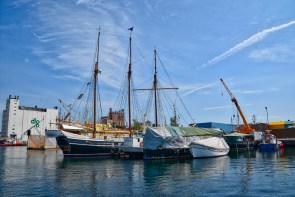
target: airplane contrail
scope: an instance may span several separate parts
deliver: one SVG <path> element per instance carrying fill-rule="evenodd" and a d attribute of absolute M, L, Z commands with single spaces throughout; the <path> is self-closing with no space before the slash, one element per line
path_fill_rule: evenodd
<path fill-rule="evenodd" d="M 210 60 L 206 63 L 201 66 L 201 68 L 211 66 L 233 55 L 239 51 L 252 45 L 258 42 L 263 40 L 265 38 L 270 34 L 277 31 L 281 30 L 295 24 L 295 20 L 291 20 L 293 21 L 276 26 L 270 27 L 272 28 L 265 29 L 253 35 L 226 51 Z"/>

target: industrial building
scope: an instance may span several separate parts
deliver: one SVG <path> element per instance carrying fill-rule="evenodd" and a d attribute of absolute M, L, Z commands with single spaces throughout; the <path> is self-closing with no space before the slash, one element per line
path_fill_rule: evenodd
<path fill-rule="evenodd" d="M 212 128 L 219 129 L 227 133 L 230 132 L 234 131 L 236 129 L 236 125 L 232 124 L 223 123 L 209 122 L 206 122 L 202 123 L 197 123 L 196 125 L 201 128 Z"/>
<path fill-rule="evenodd" d="M 124 128 L 125 126 L 125 120 L 124 109 L 122 109 L 118 111 L 112 111 L 112 107 L 111 109 L 110 107 L 108 116 L 105 116 L 101 118 L 101 123 L 104 124 L 111 124 L 113 127 L 118 128 Z"/>
<path fill-rule="evenodd" d="M 58 116 L 58 111 L 57 107 L 52 109 L 44 108 L 40 108 L 36 106 L 34 107 L 21 106 L 19 96 L 13 96 L 9 95 L 9 97 L 6 101 L 6 107 L 3 111 L 2 120 L 2 125 L 1 136 L 8 137 L 12 136 L 16 136 L 16 139 L 20 139 L 26 141 L 28 137 L 24 134 L 29 128 L 33 134 L 45 135 L 45 130 L 48 129 L 52 130 L 57 129 L 57 124 L 56 124 Z"/>

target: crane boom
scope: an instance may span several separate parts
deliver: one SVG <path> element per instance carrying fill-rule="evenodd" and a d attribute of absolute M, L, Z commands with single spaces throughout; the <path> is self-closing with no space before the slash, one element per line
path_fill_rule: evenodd
<path fill-rule="evenodd" d="M 242 118 L 244 124 L 244 128 L 240 130 L 240 132 L 245 133 L 250 133 L 254 131 L 253 127 L 252 129 L 251 127 L 248 123 L 244 115 L 238 102 L 236 98 L 225 83 L 223 79 L 221 77 L 220 80 L 223 85 L 227 91 L 231 98 L 231 100 L 235 105 L 239 113 Z"/>

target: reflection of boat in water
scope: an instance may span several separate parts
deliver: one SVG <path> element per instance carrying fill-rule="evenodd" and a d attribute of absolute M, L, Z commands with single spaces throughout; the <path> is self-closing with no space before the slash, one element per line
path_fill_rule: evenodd
<path fill-rule="evenodd" d="M 229 164 L 230 158 L 227 156 L 223 156 L 225 157 L 220 157 L 204 159 L 200 159 L 192 160 L 192 168 L 193 170 L 198 172 L 198 176 L 203 178 L 204 177 L 208 177 L 208 176 L 220 174 L 224 172 L 228 166 Z"/>
<path fill-rule="evenodd" d="M 214 157 L 222 156 L 227 155 L 229 151 L 229 147 L 225 140 L 221 137 L 209 137 L 207 138 L 202 138 L 198 140 L 191 142 L 190 146 L 190 150 L 193 157 L 194 158 Z"/>
<path fill-rule="evenodd" d="M 145 179 L 149 184 L 154 185 L 155 189 L 157 189 L 165 178 L 177 178 L 177 180 L 183 184 L 187 182 L 191 182 L 187 180 L 191 180 L 194 181 L 202 179 L 209 181 L 205 178 L 209 178 L 212 176 L 217 176 L 222 174 L 226 171 L 229 166 L 230 159 L 227 155 L 223 157 L 209 158 L 205 159 L 183 160 L 151 160 L 144 162 L 144 173 Z M 164 187 L 173 187 L 173 184 L 166 185 Z"/>

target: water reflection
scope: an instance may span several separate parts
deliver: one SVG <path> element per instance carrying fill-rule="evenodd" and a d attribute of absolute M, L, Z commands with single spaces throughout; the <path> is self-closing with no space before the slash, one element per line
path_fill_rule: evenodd
<path fill-rule="evenodd" d="M 109 159 L 63 159 L 61 151 L 27 151 L 25 147 L 11 147 L 9 148 L 0 148 L 1 155 L 0 160 L 1 169 L 0 176 L 0 196 L 57 196 L 61 195 L 72 196 L 112 196 L 116 195 L 141 196 L 142 194 L 154 196 L 165 195 L 181 195 L 182 193 L 194 195 L 211 195 L 226 194 L 235 196 L 246 195 L 264 195 L 268 192 L 272 193 L 281 192 L 282 195 L 289 195 L 293 188 L 291 183 L 295 181 L 293 174 L 295 173 L 295 149 L 285 149 L 284 152 L 270 153 L 262 153 L 257 151 L 231 152 L 229 156 L 207 159 L 183 160 L 159 160 L 151 161 L 131 160 Z M 276 187 L 271 186 L 276 181 Z"/>

